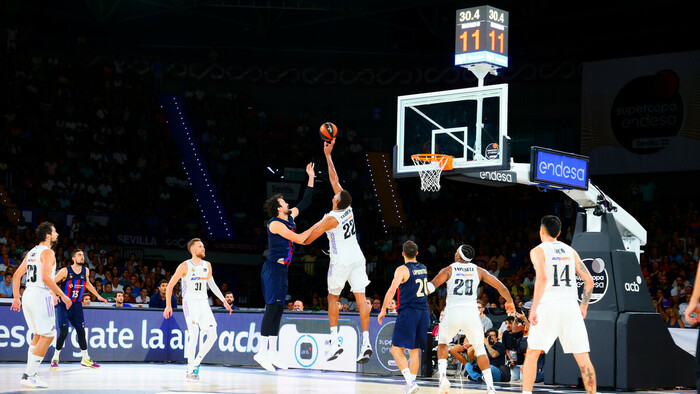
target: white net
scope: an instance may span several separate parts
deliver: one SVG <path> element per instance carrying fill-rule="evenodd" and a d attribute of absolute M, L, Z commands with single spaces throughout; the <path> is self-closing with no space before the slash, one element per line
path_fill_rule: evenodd
<path fill-rule="evenodd" d="M 440 175 L 447 162 L 449 156 L 445 155 L 412 155 L 411 157 L 414 163 L 418 168 L 419 175 L 421 180 L 421 190 L 429 192 L 436 192 L 440 190 Z"/>

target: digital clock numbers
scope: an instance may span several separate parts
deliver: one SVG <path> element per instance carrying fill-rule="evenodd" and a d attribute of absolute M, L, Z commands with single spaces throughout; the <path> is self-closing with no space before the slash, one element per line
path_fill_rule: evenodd
<path fill-rule="evenodd" d="M 489 6 L 480 6 L 456 11 L 455 58 L 455 65 L 466 65 L 480 63 L 488 63 L 496 66 L 507 67 L 508 63 L 508 12 Z"/>

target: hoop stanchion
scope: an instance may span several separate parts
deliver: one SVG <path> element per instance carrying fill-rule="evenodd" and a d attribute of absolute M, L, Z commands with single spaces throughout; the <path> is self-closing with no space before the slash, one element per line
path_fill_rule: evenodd
<path fill-rule="evenodd" d="M 419 174 L 421 181 L 421 190 L 431 192 L 436 192 L 440 190 L 440 175 L 443 170 L 452 170 L 452 166 L 453 156 L 440 154 L 415 154 L 411 156 L 414 164 L 418 167 Z"/>

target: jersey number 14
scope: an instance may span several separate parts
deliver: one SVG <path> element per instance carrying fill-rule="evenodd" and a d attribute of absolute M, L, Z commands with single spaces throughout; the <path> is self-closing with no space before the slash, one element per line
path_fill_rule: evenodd
<path fill-rule="evenodd" d="M 564 265 L 561 275 L 558 274 L 559 268 L 557 264 L 553 264 L 553 287 L 560 287 L 560 281 L 565 283 L 564 286 L 569 288 L 571 285 L 570 272 L 569 265 Z"/>

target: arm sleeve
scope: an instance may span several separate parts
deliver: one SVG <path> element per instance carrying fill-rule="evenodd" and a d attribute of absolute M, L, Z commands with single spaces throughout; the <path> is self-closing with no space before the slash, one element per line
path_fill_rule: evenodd
<path fill-rule="evenodd" d="M 307 208 L 308 208 L 311 202 L 312 198 L 313 191 L 313 187 L 307 187 L 305 190 L 304 194 L 302 199 L 296 207 L 300 213 Z"/>
<path fill-rule="evenodd" d="M 224 304 L 226 301 L 224 295 L 223 295 L 213 279 L 213 277 L 212 277 L 208 279 L 207 278 L 207 283 L 212 292 L 216 295 L 218 299 L 220 299 Z"/>

